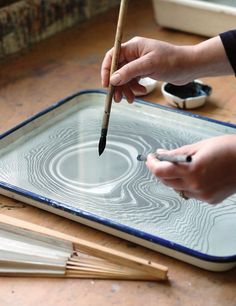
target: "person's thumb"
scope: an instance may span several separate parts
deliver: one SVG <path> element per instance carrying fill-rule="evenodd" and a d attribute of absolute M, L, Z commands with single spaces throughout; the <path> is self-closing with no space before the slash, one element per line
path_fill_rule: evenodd
<path fill-rule="evenodd" d="M 123 85 L 127 83 L 131 80 L 137 77 L 142 77 L 149 74 L 150 73 L 149 69 L 150 69 L 149 61 L 144 57 L 137 59 L 125 65 L 118 70 L 113 73 L 110 79 L 111 84 L 114 86 L 119 86 Z"/>
<path fill-rule="evenodd" d="M 191 156 L 195 154 L 196 153 L 196 149 L 195 146 L 190 144 L 191 145 L 185 145 L 178 148 L 173 149 L 169 150 L 163 149 L 157 149 L 156 152 L 157 154 L 164 155 L 174 156 L 177 155 L 191 155 Z"/>

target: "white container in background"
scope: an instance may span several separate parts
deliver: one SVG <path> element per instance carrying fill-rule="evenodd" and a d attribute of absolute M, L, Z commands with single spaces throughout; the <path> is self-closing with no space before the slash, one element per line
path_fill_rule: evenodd
<path fill-rule="evenodd" d="M 232 29 L 236 29 L 236 0 L 187 0 L 152 0 L 153 4 L 156 21 L 161 26 L 198 34 L 210 37 L 215 36 L 222 32 Z"/>

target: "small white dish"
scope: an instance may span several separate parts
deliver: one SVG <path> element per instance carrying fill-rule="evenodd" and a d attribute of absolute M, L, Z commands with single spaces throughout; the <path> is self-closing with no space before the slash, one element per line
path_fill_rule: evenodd
<path fill-rule="evenodd" d="M 161 88 L 162 93 L 168 103 L 173 106 L 177 108 L 184 109 L 192 109 L 197 108 L 204 105 L 206 101 L 206 99 L 211 93 L 212 89 L 210 86 L 203 84 L 203 82 L 199 80 L 196 80 L 192 82 L 182 86 L 179 86 L 168 83 L 163 83 L 162 87 Z"/>
<path fill-rule="evenodd" d="M 135 96 L 143 96 L 148 94 L 152 92 L 157 86 L 157 85 L 159 82 L 149 77 L 144 77 L 139 80 L 139 84 L 145 87 L 146 91 L 145 93 L 138 92 L 134 92 Z"/>

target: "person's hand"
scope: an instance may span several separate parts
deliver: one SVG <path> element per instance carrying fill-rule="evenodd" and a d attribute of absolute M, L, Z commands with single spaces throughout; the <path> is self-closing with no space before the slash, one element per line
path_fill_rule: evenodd
<path fill-rule="evenodd" d="M 157 160 L 152 154 L 148 155 L 146 164 L 149 169 L 156 176 L 166 185 L 173 188 L 177 191 L 182 191 L 187 198 L 194 198 L 213 204 L 222 202 L 223 200 L 236 192 L 236 135 L 226 135 L 212 138 L 193 144 L 184 146 L 174 150 L 168 151 L 162 150 L 158 150 L 158 153 L 163 153 L 171 155 L 184 154 L 192 156 L 192 163 L 173 163 Z"/>
<path fill-rule="evenodd" d="M 117 103 L 121 100 L 123 93 L 130 104 L 134 99 L 134 93 L 137 92 L 145 94 L 146 89 L 137 82 L 142 77 L 150 77 L 157 80 L 168 82 L 177 85 L 183 85 L 194 80 L 195 78 L 207 76 L 227 74 L 233 74 L 233 70 L 229 63 L 225 53 L 223 45 L 219 37 L 215 37 L 196 45 L 182 46 L 177 46 L 169 43 L 156 40 L 139 37 L 136 37 L 121 45 L 119 61 L 119 69 L 110 77 L 110 72 L 113 50 L 113 48 L 107 52 L 104 58 L 101 69 L 101 77 L 103 87 L 108 87 L 110 78 L 111 84 L 115 86 L 114 99 Z"/>
<path fill-rule="evenodd" d="M 163 80 L 178 84 L 186 83 L 187 80 L 185 74 L 182 69 L 183 63 L 180 57 L 184 56 L 184 50 L 180 47 L 156 40 L 139 37 L 136 37 L 121 45 L 119 64 L 120 69 L 118 70 L 112 75 L 110 80 L 113 85 L 116 86 L 114 96 L 115 101 L 120 102 L 123 92 L 129 102 L 132 102 L 134 98 L 134 92 L 137 91 L 145 93 L 145 88 L 138 83 L 140 77 L 150 77 L 157 80 Z M 111 49 L 106 54 L 102 64 L 101 73 L 102 83 L 103 87 L 107 87 L 109 83 L 111 62 L 112 60 L 113 49 Z M 180 79 L 182 75 L 184 79 Z"/>

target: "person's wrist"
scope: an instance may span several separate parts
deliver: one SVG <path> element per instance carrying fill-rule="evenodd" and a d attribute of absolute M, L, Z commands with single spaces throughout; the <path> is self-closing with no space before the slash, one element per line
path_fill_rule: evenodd
<path fill-rule="evenodd" d="M 221 75 L 229 75 L 233 74 L 233 70 L 229 62 L 227 57 L 221 40 L 219 36 L 216 36 L 193 46 L 193 50 L 195 66 L 193 70 L 195 71 L 198 77 L 220 76 Z"/>
<path fill-rule="evenodd" d="M 176 83 L 177 85 L 181 85 L 185 84 L 194 80 L 198 74 L 196 72 L 196 68 L 197 64 L 196 62 L 197 58 L 196 51 L 194 47 L 195 46 L 176 46 L 175 57 L 175 62 L 176 70 L 175 68 L 176 74 Z"/>

